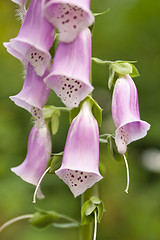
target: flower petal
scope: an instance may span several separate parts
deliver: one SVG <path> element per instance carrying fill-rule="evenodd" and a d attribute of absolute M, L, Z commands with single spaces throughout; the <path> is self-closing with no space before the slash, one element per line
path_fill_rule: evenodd
<path fill-rule="evenodd" d="M 48 87 L 53 89 L 60 98 L 65 105 L 70 108 L 77 107 L 79 104 L 93 89 L 92 85 L 90 83 L 90 75 L 91 53 L 91 34 L 89 28 L 80 33 L 74 42 L 68 44 L 60 42 L 55 55 L 52 70 L 50 74 L 44 80 Z"/>
<path fill-rule="evenodd" d="M 93 116 L 90 107 L 86 101 L 83 105 L 81 110 L 77 117 L 73 121 L 70 127 L 68 134 L 66 143 L 61 167 L 55 172 L 69 187 L 75 197 L 83 193 L 86 189 L 91 187 L 97 182 L 102 179 L 102 176 L 100 175 L 98 167 L 99 163 L 99 132 L 97 122 Z"/>
<path fill-rule="evenodd" d="M 89 8 L 90 8 L 90 0 L 85 0 L 81 1 L 73 0 L 45 0 L 44 3 L 43 7 L 43 11 L 45 16 L 48 20 L 50 22 L 59 30 L 59 33 L 60 41 L 67 42 L 71 42 L 76 39 L 79 33 L 85 29 L 89 26 L 93 24 L 94 20 L 94 18 Z"/>

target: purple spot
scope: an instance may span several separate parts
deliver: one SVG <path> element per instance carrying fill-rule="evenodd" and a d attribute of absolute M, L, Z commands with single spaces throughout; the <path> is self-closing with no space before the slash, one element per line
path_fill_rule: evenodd
<path fill-rule="evenodd" d="M 79 173 L 82 175 L 83 175 L 83 172 Z"/>
<path fill-rule="evenodd" d="M 84 177 L 87 178 L 87 176 Z"/>
<path fill-rule="evenodd" d="M 78 89 L 75 89 L 75 91 L 78 91 Z"/>
<path fill-rule="evenodd" d="M 77 186 L 77 184 L 74 184 L 74 186 Z"/>
<path fill-rule="evenodd" d="M 74 25 L 73 28 L 76 28 L 76 25 Z"/>
<path fill-rule="evenodd" d="M 74 175 L 72 173 L 71 177 L 74 178 Z"/>
<path fill-rule="evenodd" d="M 83 182 L 82 178 L 80 181 L 81 182 Z"/>

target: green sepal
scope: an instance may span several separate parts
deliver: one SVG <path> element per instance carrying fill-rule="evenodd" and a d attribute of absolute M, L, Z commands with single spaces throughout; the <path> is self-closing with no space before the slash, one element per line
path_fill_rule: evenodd
<path fill-rule="evenodd" d="M 42 212 L 36 212 L 34 213 L 32 218 L 28 221 L 35 227 L 40 228 L 44 228 L 57 221 L 59 217 L 58 217 L 56 212 L 52 211 L 53 212 L 46 212 L 40 211 Z"/>
<path fill-rule="evenodd" d="M 63 156 L 63 152 L 59 152 L 61 153 L 53 154 L 53 155 L 50 159 L 47 165 L 47 166 L 46 170 L 47 169 L 50 167 L 49 172 L 47 173 L 54 174 L 55 174 L 55 171 L 60 168 L 62 161 Z"/>
<path fill-rule="evenodd" d="M 121 62 L 117 61 L 114 63 L 115 71 L 115 72 L 121 75 L 125 75 L 133 73 L 132 72 L 132 67 L 130 63 L 126 62 Z"/>
<path fill-rule="evenodd" d="M 86 101 L 89 101 L 92 107 L 92 111 L 93 115 L 97 121 L 98 125 L 101 126 L 102 118 L 102 109 L 98 104 L 91 96 L 87 96 L 79 105 L 78 108 L 75 108 L 71 109 L 70 114 L 70 124 L 73 120 L 78 114 L 79 113 L 83 103 Z"/>
<path fill-rule="evenodd" d="M 68 228 L 75 227 L 79 227 L 80 223 L 66 215 L 60 214 L 54 211 L 48 211 L 38 210 L 38 211 L 34 213 L 32 218 L 30 218 L 29 222 L 35 227 L 40 228 L 44 228 L 52 224 L 55 227 Z M 68 222 L 64 223 L 64 220 Z"/>
<path fill-rule="evenodd" d="M 102 60 L 96 57 L 92 57 L 92 61 L 98 64 L 107 65 L 108 64 L 112 64 L 113 62 L 112 61 Z"/>
<path fill-rule="evenodd" d="M 97 216 L 97 221 L 100 222 L 103 215 L 104 210 L 104 206 L 102 201 L 98 198 L 94 196 L 92 197 L 83 204 L 85 205 L 83 205 L 81 210 L 82 224 L 88 224 L 92 222 L 94 222 L 95 218 L 94 217 L 94 213 L 96 210 Z"/>
<path fill-rule="evenodd" d="M 108 9 L 100 13 L 93 13 L 94 18 L 95 17 L 100 16 L 107 14 L 110 10 L 110 8 L 108 8 Z"/>
<path fill-rule="evenodd" d="M 56 107 L 52 106 L 44 106 L 43 109 L 43 113 L 45 121 L 46 119 L 50 119 L 51 118 L 53 113 L 56 109 Z"/>
<path fill-rule="evenodd" d="M 59 43 L 59 34 L 57 33 L 55 33 L 55 36 L 52 47 L 51 47 L 50 51 L 49 51 L 53 59 L 54 56 Z"/>
<path fill-rule="evenodd" d="M 51 117 L 51 127 L 52 135 L 55 135 L 57 132 L 59 127 L 59 123 L 60 111 L 56 109 L 55 108 L 55 112 L 54 110 Z"/>
<path fill-rule="evenodd" d="M 124 162 L 124 160 L 123 155 L 120 154 L 117 149 L 115 142 L 115 138 L 113 136 L 109 136 L 108 139 L 108 144 L 109 142 L 108 146 L 108 150 L 112 159 L 119 162 Z"/>
<path fill-rule="evenodd" d="M 108 86 L 109 90 L 110 90 L 112 86 L 114 81 L 115 71 L 115 67 L 112 63 L 109 67 L 109 73 Z"/>
<path fill-rule="evenodd" d="M 130 77 L 135 77 L 140 76 L 140 75 L 136 67 L 132 64 L 131 63 L 132 69 L 132 74 L 131 72 Z"/>

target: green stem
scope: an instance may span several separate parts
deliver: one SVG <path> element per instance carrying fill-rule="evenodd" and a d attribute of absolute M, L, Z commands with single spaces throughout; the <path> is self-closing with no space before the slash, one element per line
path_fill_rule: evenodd
<path fill-rule="evenodd" d="M 90 240 L 92 239 L 93 229 L 93 223 L 88 224 L 82 225 L 81 224 L 80 231 L 80 240 Z M 82 194 L 81 199 L 81 209 L 83 205 L 83 204 L 92 197 L 93 193 L 93 187 L 88 189 Z"/>

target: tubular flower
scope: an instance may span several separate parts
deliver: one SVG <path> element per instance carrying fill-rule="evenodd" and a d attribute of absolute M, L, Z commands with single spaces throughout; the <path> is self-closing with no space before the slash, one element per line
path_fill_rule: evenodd
<path fill-rule="evenodd" d="M 55 29 L 54 28 L 44 17 L 42 13 L 42 0 L 32 0 L 32 1 L 27 11 L 27 13 L 22 25 L 22 26 L 17 37 L 13 39 L 11 39 L 9 43 L 4 43 L 4 45 L 7 49 L 8 52 L 17 58 L 22 61 L 25 67 L 27 66 L 28 62 L 35 68 L 36 73 L 40 76 L 42 76 L 47 68 L 48 68 L 50 64 L 51 58 L 49 51 L 49 50 L 52 45 L 54 38 Z"/>
<path fill-rule="evenodd" d="M 140 119 L 139 108 L 137 90 L 135 85 L 133 81 L 129 75 L 128 75 L 121 77 L 116 81 L 113 93 L 112 102 L 112 114 L 113 120 L 117 128 L 116 133 L 115 140 L 118 150 L 120 154 L 124 154 L 125 153 L 127 149 L 127 145 L 132 142 L 144 137 L 147 133 L 150 127 L 150 124 Z"/>
<path fill-rule="evenodd" d="M 40 178 L 44 172 L 47 166 L 48 161 L 50 157 L 51 151 L 51 140 L 50 133 L 47 126 L 45 124 L 43 127 L 39 128 L 38 129 L 35 125 L 32 129 L 29 136 L 28 143 L 28 149 L 26 157 L 23 163 L 20 165 L 11 169 L 15 174 L 19 176 L 25 181 L 34 185 L 38 184 Z M 39 189 L 38 196 L 39 198 L 44 197 Z"/>
<path fill-rule="evenodd" d="M 90 0 L 83 0 L 79 1 L 75 0 L 44 0 L 43 11 L 45 16 L 48 20 L 50 22 L 59 30 L 59 33 L 60 41 L 67 42 L 71 42 L 76 39 L 79 33 L 94 23 L 94 18 L 90 10 Z"/>
<path fill-rule="evenodd" d="M 26 71 L 26 76 L 22 90 L 17 95 L 13 96 L 10 97 L 11 100 L 14 101 L 15 104 L 27 110 L 35 117 L 36 125 L 39 126 L 43 125 L 44 119 L 43 120 L 43 115 L 41 110 L 45 104 L 48 99 L 48 98 L 50 91 L 46 86 L 43 80 L 43 78 L 47 75 L 48 71 L 46 71 L 45 75 L 43 77 L 37 76 L 37 74 L 35 72 L 33 67 L 29 64 L 28 63 L 27 73 Z"/>
<path fill-rule="evenodd" d="M 48 87 L 54 90 L 56 94 L 60 97 L 62 101 L 66 106 L 70 108 L 77 107 L 82 100 L 93 90 L 93 88 L 89 80 L 90 75 L 91 53 L 91 34 L 89 28 L 81 32 L 75 41 L 69 44 L 60 42 L 55 55 L 52 70 L 50 74 L 44 80 Z"/>
<path fill-rule="evenodd" d="M 76 118 L 73 121 L 70 127 L 67 138 L 61 167 L 55 172 L 57 176 L 63 180 L 68 186 L 74 195 L 76 197 L 84 192 L 88 188 L 89 188 L 102 179 L 102 177 L 99 172 L 98 165 L 99 167 L 99 132 L 97 122 L 94 117 L 91 111 L 91 107 L 89 102 L 84 102 L 80 111 Z"/>

